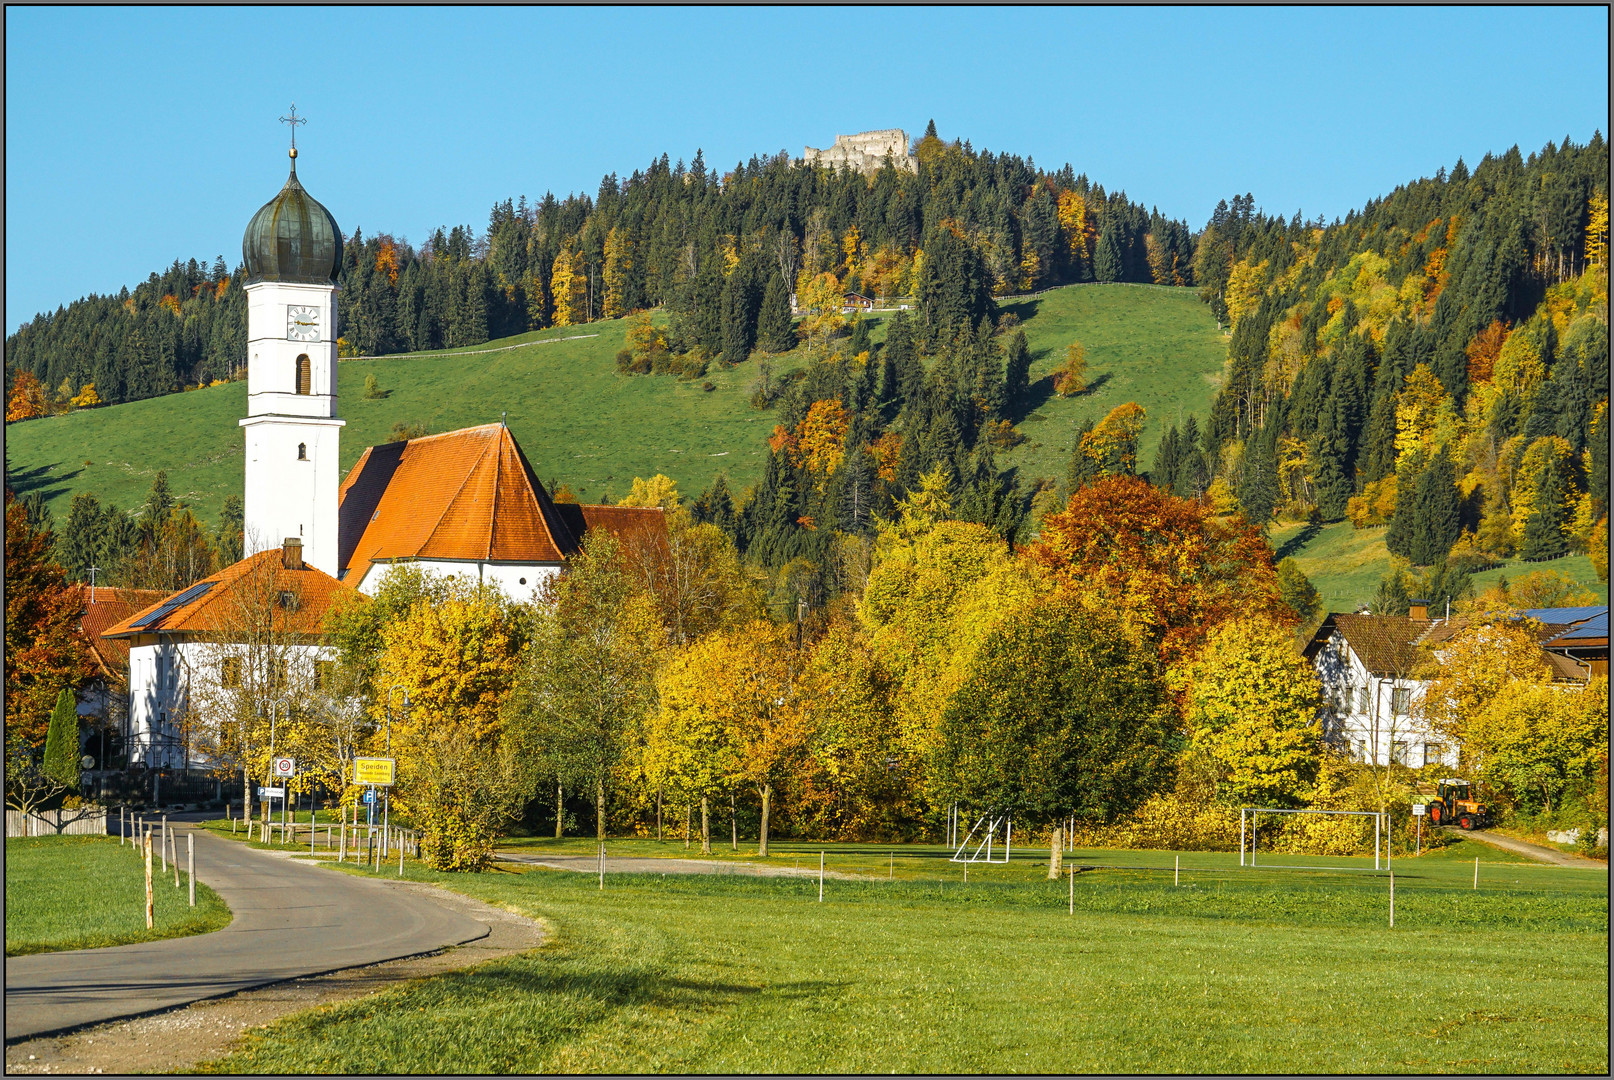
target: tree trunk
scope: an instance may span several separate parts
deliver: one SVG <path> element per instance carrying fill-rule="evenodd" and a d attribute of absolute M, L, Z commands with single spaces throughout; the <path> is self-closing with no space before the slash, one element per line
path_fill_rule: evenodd
<path fill-rule="evenodd" d="M 761 809 L 759 849 L 758 855 L 767 858 L 768 850 L 769 825 L 771 805 L 771 784 L 765 784 L 760 788 L 761 800 Z"/>
<path fill-rule="evenodd" d="M 253 800 L 251 782 L 247 769 L 243 767 L 241 772 L 243 789 L 243 811 L 242 818 L 243 822 L 250 821 L 252 817 L 252 804 Z"/>
<path fill-rule="evenodd" d="M 555 839 L 562 839 L 563 831 L 564 810 L 563 805 L 563 788 L 561 782 L 557 779 L 556 814 Z"/>
<path fill-rule="evenodd" d="M 1063 832 L 1062 826 L 1056 825 L 1051 829 L 1050 858 L 1048 876 L 1050 880 L 1060 879 L 1062 870 Z"/>
<path fill-rule="evenodd" d="M 605 839 L 605 796 L 603 784 L 603 775 L 596 779 L 596 801 L 597 839 L 602 843 Z"/>
<path fill-rule="evenodd" d="M 686 850 L 689 849 L 691 841 L 691 824 L 692 804 L 686 800 L 686 816 L 684 832 L 684 842 Z"/>
<path fill-rule="evenodd" d="M 735 793 L 731 792 L 731 812 L 732 846 L 733 850 L 738 851 L 737 832 L 737 806 Z"/>
<path fill-rule="evenodd" d="M 703 855 L 711 855 L 709 808 L 709 799 L 704 794 L 701 801 L 702 807 L 702 842 L 701 851 Z"/>

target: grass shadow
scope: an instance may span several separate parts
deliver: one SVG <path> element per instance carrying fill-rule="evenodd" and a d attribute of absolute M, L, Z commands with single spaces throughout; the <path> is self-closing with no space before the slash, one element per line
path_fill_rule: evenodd
<path fill-rule="evenodd" d="M 1319 535 L 1322 530 L 1322 523 L 1314 521 L 1307 524 L 1304 528 L 1284 542 L 1277 550 L 1274 555 L 1274 561 L 1280 561 L 1285 558 L 1297 555 L 1308 544 Z"/>

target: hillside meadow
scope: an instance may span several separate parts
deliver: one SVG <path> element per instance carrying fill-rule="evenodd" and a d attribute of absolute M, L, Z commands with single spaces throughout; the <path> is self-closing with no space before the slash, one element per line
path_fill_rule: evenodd
<path fill-rule="evenodd" d="M 764 468 L 774 412 L 749 405 L 762 354 L 728 370 L 714 364 L 704 380 L 620 375 L 613 359 L 625 340 L 623 320 L 533 332 L 465 349 L 340 362 L 338 375 L 344 473 L 368 445 L 384 442 L 395 423 L 416 423 L 435 433 L 505 419 L 542 480 L 568 483 L 583 501 L 613 501 L 627 493 L 634 476 L 670 475 L 686 494 L 695 495 L 723 471 L 737 488 L 756 482 Z M 1135 400 L 1149 412 L 1140 461 L 1147 466 L 1165 423 L 1207 411 L 1222 368 L 1225 344 L 1211 315 L 1190 289 L 1127 285 L 1080 285 L 1002 304 L 1022 320 L 1034 355 L 1031 407 L 1020 426 L 1028 441 L 1001 460 L 1020 467 L 1024 478 L 1063 478 L 1075 429 L 1084 417 L 1098 418 L 1123 401 Z M 237 424 L 247 408 L 245 381 L 7 426 L 8 472 L 15 491 L 43 490 L 57 522 L 64 522 L 73 493 L 88 492 L 125 510 L 140 505 L 157 471 L 166 470 L 175 493 L 206 522 L 216 521 L 226 496 L 242 491 L 244 440 Z M 1065 346 L 1077 338 L 1087 346 L 1092 384 L 1088 393 L 1068 400 L 1052 396 L 1048 374 L 1062 359 Z M 771 359 L 776 379 L 806 363 L 801 349 Z M 385 396 L 365 399 L 365 378 L 374 374 Z M 887 315 L 875 315 L 874 339 L 883 338 Z"/>
<path fill-rule="evenodd" d="M 1379 582 L 1393 563 L 1384 541 L 1385 527 L 1357 529 L 1348 521 L 1318 527 L 1292 523 L 1273 527 L 1269 539 L 1278 557 L 1292 556 L 1322 596 L 1324 611 L 1351 612 L 1373 601 Z M 1587 555 L 1573 555 L 1541 562 L 1526 562 L 1515 558 L 1472 576 L 1476 592 L 1494 585 L 1500 577 L 1514 578 L 1525 573 L 1549 569 L 1567 575 L 1605 603 L 1608 597 L 1608 584 L 1599 580 Z"/>

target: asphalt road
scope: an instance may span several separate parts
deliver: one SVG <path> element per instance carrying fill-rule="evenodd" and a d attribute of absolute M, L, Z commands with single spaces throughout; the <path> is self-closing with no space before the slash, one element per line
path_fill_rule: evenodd
<path fill-rule="evenodd" d="M 9 1043 L 109 1020 L 147 1014 L 272 983 L 431 952 L 488 936 L 489 925 L 435 902 L 421 892 L 331 871 L 196 831 L 197 878 L 214 889 L 230 907 L 234 917 L 226 929 L 207 934 L 111 948 L 28 955 L 5 960 L 5 1041 Z"/>

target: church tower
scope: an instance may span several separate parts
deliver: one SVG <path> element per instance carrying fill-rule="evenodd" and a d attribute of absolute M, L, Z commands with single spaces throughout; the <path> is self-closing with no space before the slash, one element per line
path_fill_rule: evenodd
<path fill-rule="evenodd" d="M 290 176 L 281 192 L 254 215 L 243 237 L 243 256 L 247 272 L 248 324 L 248 416 L 239 422 L 245 430 L 244 554 L 281 546 L 288 539 L 300 539 L 305 562 L 330 575 L 338 575 L 338 539 L 339 435 L 344 422 L 337 418 L 336 282 L 342 263 L 342 236 L 333 215 L 304 191 L 295 172 L 297 152 L 293 138 Z"/>

